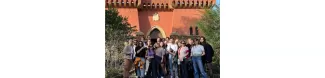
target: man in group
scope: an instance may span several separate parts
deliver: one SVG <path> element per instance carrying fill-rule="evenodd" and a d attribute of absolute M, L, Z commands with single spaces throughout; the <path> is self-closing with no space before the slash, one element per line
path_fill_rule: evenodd
<path fill-rule="evenodd" d="M 169 55 L 168 60 L 169 63 L 167 64 L 169 64 L 168 67 L 170 74 L 171 78 L 176 77 L 174 78 L 178 78 L 177 74 L 178 76 L 178 74 L 176 66 L 177 68 L 177 61 L 175 64 L 174 59 L 174 58 L 176 54 L 177 49 L 178 51 L 178 46 L 173 39 L 170 39 L 168 45 L 167 43 L 167 48 L 166 48 Z"/>
<path fill-rule="evenodd" d="M 208 70 L 208 72 L 211 77 L 212 78 L 213 78 L 212 67 L 212 58 L 214 54 L 214 51 L 210 44 L 207 43 L 205 37 L 200 37 L 200 42 L 201 44 L 204 48 L 206 54 L 202 57 L 203 64 Z"/>
<path fill-rule="evenodd" d="M 128 41 L 128 45 L 125 46 L 123 50 L 124 56 L 124 65 L 123 78 L 129 78 L 129 72 L 132 67 L 132 65 L 133 59 L 132 61 L 134 53 L 133 45 L 134 47 L 133 39 L 129 39 Z"/>
<path fill-rule="evenodd" d="M 187 63 L 188 65 L 187 69 L 188 67 L 188 74 L 189 72 L 188 77 L 190 78 L 194 78 L 194 74 L 191 73 L 194 73 L 193 66 L 192 67 L 192 62 L 190 61 Z M 187 41 L 187 45 L 186 45 L 189 49 L 189 53 L 188 57 L 190 57 L 191 52 L 191 48 L 193 44 L 193 39 L 192 38 L 188 38 Z"/>

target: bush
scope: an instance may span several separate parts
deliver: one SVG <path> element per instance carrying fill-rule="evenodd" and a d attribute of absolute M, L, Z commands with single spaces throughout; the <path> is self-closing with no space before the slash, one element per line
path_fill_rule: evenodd
<path fill-rule="evenodd" d="M 123 78 L 123 70 L 115 68 L 109 68 L 107 69 L 106 70 L 106 74 L 105 78 Z"/>

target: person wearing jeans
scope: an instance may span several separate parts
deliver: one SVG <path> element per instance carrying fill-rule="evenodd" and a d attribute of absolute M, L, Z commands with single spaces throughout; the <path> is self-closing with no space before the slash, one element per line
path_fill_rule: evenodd
<path fill-rule="evenodd" d="M 176 77 L 177 78 L 177 74 L 178 74 L 176 70 L 175 72 L 174 69 L 175 71 L 175 67 L 177 71 L 177 69 L 176 65 L 177 67 L 177 63 L 178 62 L 174 63 L 174 58 L 176 54 L 176 52 L 178 48 L 177 44 L 172 40 L 174 39 L 169 39 L 169 44 L 168 42 L 167 46 L 166 50 L 167 49 L 169 55 L 168 60 L 169 63 L 167 64 L 169 64 L 168 67 L 170 74 L 171 78 Z"/>
<path fill-rule="evenodd" d="M 137 47 L 136 48 L 137 53 L 136 51 L 136 57 L 134 63 L 136 71 L 136 76 L 137 74 L 138 78 L 143 78 L 144 76 L 144 72 L 145 72 L 144 68 L 145 62 L 145 55 L 147 48 L 148 47 L 144 46 L 142 41 L 139 41 L 139 43 Z"/>
<path fill-rule="evenodd" d="M 203 77 L 203 78 L 207 78 L 207 74 L 205 72 L 202 61 L 202 56 L 205 55 L 204 48 L 203 46 L 199 44 L 199 40 L 197 38 L 194 42 L 194 44 L 191 49 L 191 53 L 193 65 L 194 71 L 194 78 L 200 78 L 200 75 L 201 74 Z M 198 73 L 200 72 L 200 74 Z"/>

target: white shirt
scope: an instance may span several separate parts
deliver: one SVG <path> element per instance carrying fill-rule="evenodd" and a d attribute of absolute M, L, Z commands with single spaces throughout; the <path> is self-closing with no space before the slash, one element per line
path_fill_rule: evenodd
<path fill-rule="evenodd" d="M 136 47 L 134 44 L 132 48 L 133 48 L 133 53 L 132 51 L 133 55 L 132 53 L 132 59 L 135 57 L 136 53 L 135 49 Z"/>
<path fill-rule="evenodd" d="M 167 51 L 174 50 L 172 51 L 177 52 L 178 48 L 177 44 L 168 43 L 167 45 L 167 49 L 166 47 Z"/>

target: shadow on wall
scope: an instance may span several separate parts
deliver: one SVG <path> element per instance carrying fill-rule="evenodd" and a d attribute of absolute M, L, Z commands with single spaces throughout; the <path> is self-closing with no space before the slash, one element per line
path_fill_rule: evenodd
<path fill-rule="evenodd" d="M 178 34 L 185 35 L 190 35 L 190 29 L 189 29 L 191 25 L 193 28 L 193 34 L 196 34 L 194 33 L 195 29 L 196 23 L 198 20 L 198 18 L 196 18 L 188 16 L 181 16 L 181 25 L 184 25 L 182 26 L 177 26 L 173 27 L 173 31 L 177 32 Z"/>
<path fill-rule="evenodd" d="M 149 32 L 151 27 L 150 24 L 150 18 L 149 20 L 148 16 L 153 16 L 149 14 L 151 13 L 145 11 L 141 11 L 140 13 L 139 11 L 139 20 L 138 18 L 139 22 L 139 27 L 140 25 L 139 29 L 140 28 L 139 30 L 144 33 L 145 37 L 147 34 L 147 32 Z"/>

